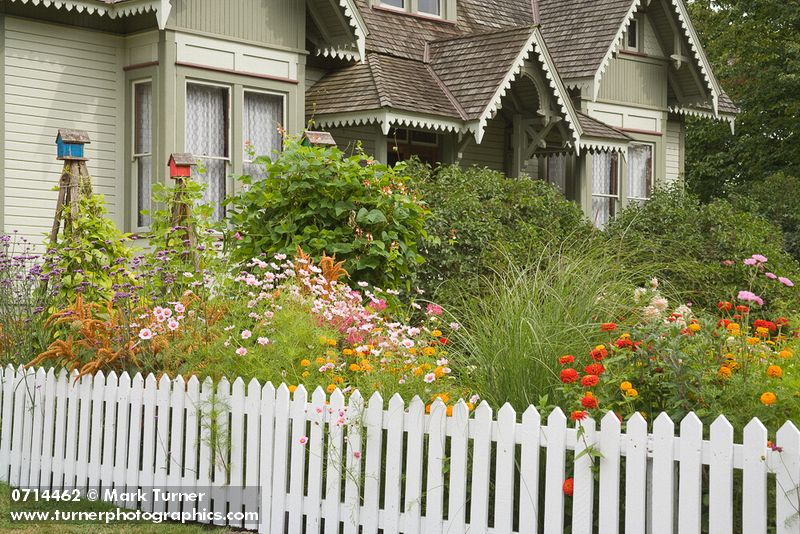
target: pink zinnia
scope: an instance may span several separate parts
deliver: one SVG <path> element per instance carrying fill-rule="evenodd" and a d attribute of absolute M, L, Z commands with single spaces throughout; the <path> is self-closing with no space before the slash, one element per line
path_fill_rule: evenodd
<path fill-rule="evenodd" d="M 737 299 L 748 302 L 756 302 L 759 306 L 763 306 L 763 300 L 757 295 L 749 291 L 742 290 L 738 294 Z"/>
<path fill-rule="evenodd" d="M 750 257 L 755 260 L 757 261 L 755 262 L 761 263 L 765 263 L 769 260 L 764 256 L 759 254 L 755 254 Z"/>
<path fill-rule="evenodd" d="M 240 347 L 236 349 L 236 354 L 240 356 L 243 356 L 247 354 L 247 349 L 243 347 Z"/>
<path fill-rule="evenodd" d="M 774 280 L 778 279 L 777 275 L 771 272 L 767 272 L 766 274 L 765 272 L 765 277 L 769 279 Z"/>
<path fill-rule="evenodd" d="M 752 258 L 748 258 L 744 260 L 743 263 L 748 266 L 754 266 L 758 263 L 756 259 Z"/>
<path fill-rule="evenodd" d="M 429 373 L 425 375 L 424 380 L 427 383 L 431 383 L 435 381 L 436 379 L 436 375 L 433 373 Z"/>
<path fill-rule="evenodd" d="M 143 340 L 148 340 L 152 338 L 153 336 L 152 331 L 148 328 L 144 328 L 140 330 L 139 334 L 139 338 Z"/>
<path fill-rule="evenodd" d="M 779 282 L 788 287 L 793 287 L 794 283 L 789 279 L 785 277 L 780 277 L 778 278 Z"/>
<path fill-rule="evenodd" d="M 443 314 L 443 308 L 433 303 L 429 303 L 426 308 L 426 312 L 431 315 L 439 316 Z"/>

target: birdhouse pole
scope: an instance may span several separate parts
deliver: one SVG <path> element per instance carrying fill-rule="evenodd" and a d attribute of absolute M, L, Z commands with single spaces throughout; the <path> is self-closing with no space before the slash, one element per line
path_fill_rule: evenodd
<path fill-rule="evenodd" d="M 186 199 L 187 180 L 191 177 L 191 168 L 197 164 L 192 154 L 185 153 L 174 153 L 170 155 L 168 164 L 170 171 L 170 178 L 175 181 L 172 211 L 172 225 L 175 233 L 184 234 L 186 240 L 189 244 L 191 258 L 195 268 L 199 270 L 199 259 L 197 253 L 197 242 L 194 225 L 191 216 L 191 208 L 190 201 Z M 167 249 L 169 249 L 170 234 L 167 236 Z"/>
<path fill-rule="evenodd" d="M 86 131 L 62 128 L 58 132 L 55 143 L 57 147 L 57 159 L 65 162 L 59 182 L 59 190 L 54 219 L 50 236 L 50 247 L 56 244 L 63 219 L 65 237 L 72 235 L 79 208 L 79 195 L 91 196 L 92 192 L 91 181 L 87 168 L 84 152 L 85 145 L 90 143 L 89 135 Z M 64 208 L 69 204 L 69 210 L 65 216 Z"/>

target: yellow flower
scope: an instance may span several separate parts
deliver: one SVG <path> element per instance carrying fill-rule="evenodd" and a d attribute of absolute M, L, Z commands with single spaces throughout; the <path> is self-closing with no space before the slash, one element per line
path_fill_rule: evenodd
<path fill-rule="evenodd" d="M 446 393 L 440 393 L 433 396 L 432 400 L 441 399 L 443 403 L 447 404 L 449 402 L 450 398 L 448 394 Z"/>
<path fill-rule="evenodd" d="M 326 388 L 327 393 L 331 394 L 332 393 L 336 390 L 336 386 L 333 384 L 329 384 Z"/>
<path fill-rule="evenodd" d="M 325 345 L 328 343 L 328 339 L 324 336 L 320 336 L 319 339 L 320 344 Z"/>
<path fill-rule="evenodd" d="M 311 365 L 311 362 L 307 359 L 303 359 L 302 361 L 301 359 L 300 365 L 303 367 L 307 367 Z"/>
<path fill-rule="evenodd" d="M 766 373 L 768 377 L 775 378 L 781 378 L 783 373 L 781 367 L 777 365 L 770 365 L 767 369 Z"/>
<path fill-rule="evenodd" d="M 337 341 L 334 339 L 328 339 L 327 342 L 328 345 L 331 346 L 335 346 L 337 345 Z"/>
<path fill-rule="evenodd" d="M 441 378 L 443 375 L 444 377 L 444 369 L 441 365 L 434 370 L 434 373 L 436 377 L 437 378 Z"/>
<path fill-rule="evenodd" d="M 309 371 L 304 371 L 301 376 L 304 378 L 306 378 L 310 375 Z"/>
<path fill-rule="evenodd" d="M 319 358 L 316 358 L 315 363 L 320 366 L 325 364 L 326 362 L 325 358 L 321 357 L 317 357 Z"/>
<path fill-rule="evenodd" d="M 755 345 L 759 343 L 760 343 L 760 339 L 757 337 L 748 337 L 747 339 L 747 343 L 751 345 Z"/>
<path fill-rule="evenodd" d="M 420 367 L 416 367 L 415 369 L 414 367 L 413 373 L 416 377 L 421 376 L 424 372 L 424 370 Z"/>
<path fill-rule="evenodd" d="M 430 357 L 435 355 L 436 354 L 436 350 L 432 347 L 425 347 L 423 350 L 423 354 L 426 356 Z"/>
<path fill-rule="evenodd" d="M 297 388 L 297 386 L 295 385 L 290 385 L 288 388 L 288 389 L 290 393 L 294 393 Z"/>
<path fill-rule="evenodd" d="M 790 358 L 793 354 L 791 350 L 787 349 L 783 349 L 785 350 L 781 350 L 778 354 L 778 356 L 784 359 Z"/>
<path fill-rule="evenodd" d="M 435 337 L 440 337 L 442 336 L 442 332 L 440 330 L 436 329 L 437 330 L 434 330 L 430 333 Z"/>
<path fill-rule="evenodd" d="M 453 407 L 451 406 L 447 406 L 446 409 L 446 415 L 447 417 L 451 417 L 453 412 Z"/>
<path fill-rule="evenodd" d="M 362 370 L 362 367 L 358 364 L 352 363 L 354 364 L 350 364 L 349 369 L 353 372 L 357 372 Z"/>
<path fill-rule="evenodd" d="M 620 384 L 620 390 L 624 392 L 626 392 L 629 390 L 633 387 L 630 381 L 625 381 Z"/>
<path fill-rule="evenodd" d="M 474 404 L 470 402 L 467 402 L 467 405 L 468 409 L 470 412 L 474 410 Z"/>
<path fill-rule="evenodd" d="M 336 384 L 342 384 L 344 381 L 345 380 L 341 377 L 338 376 L 333 378 L 333 382 Z"/>
<path fill-rule="evenodd" d="M 342 351 L 343 355 L 347 356 L 351 356 L 355 354 L 355 351 L 351 349 L 347 348 Z"/>
<path fill-rule="evenodd" d="M 757 333 L 763 336 L 764 336 L 768 335 L 769 331 L 769 329 L 765 327 L 757 327 L 756 330 Z"/>
<path fill-rule="evenodd" d="M 726 379 L 731 377 L 732 372 L 730 368 L 731 367 L 723 366 L 719 368 L 717 375 L 721 378 Z"/>
<path fill-rule="evenodd" d="M 619 339 L 624 340 L 632 338 L 630 333 L 624 333 L 619 336 Z"/>
<path fill-rule="evenodd" d="M 625 393 L 627 397 L 634 398 L 638 397 L 638 392 L 637 390 L 633 388 L 629 388 Z"/>
<path fill-rule="evenodd" d="M 696 323 L 693 323 L 689 325 L 688 328 L 691 332 L 697 332 L 701 330 L 701 326 L 700 325 Z"/>
<path fill-rule="evenodd" d="M 775 394 L 771 392 L 764 392 L 760 397 L 760 402 L 767 406 L 771 406 L 776 402 L 777 398 Z"/>
<path fill-rule="evenodd" d="M 331 350 L 327 350 L 326 352 L 326 356 L 330 357 L 328 358 L 333 358 L 337 357 L 337 355 L 336 351 Z"/>
<path fill-rule="evenodd" d="M 601 344 L 602 345 L 597 345 L 595 348 L 596 351 L 601 351 L 606 348 L 605 347 L 605 346 Z"/>

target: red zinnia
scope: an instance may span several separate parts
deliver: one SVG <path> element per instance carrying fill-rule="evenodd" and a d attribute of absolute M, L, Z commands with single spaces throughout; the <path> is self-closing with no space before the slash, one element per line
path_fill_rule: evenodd
<path fill-rule="evenodd" d="M 563 484 L 563 490 L 564 494 L 571 497 L 573 495 L 574 489 L 574 481 L 572 477 L 566 479 Z"/>
<path fill-rule="evenodd" d="M 726 319 L 722 319 L 718 321 L 717 326 L 719 327 L 723 327 L 727 329 L 728 325 L 730 324 L 730 320 Z"/>
<path fill-rule="evenodd" d="M 718 303 L 718 307 L 720 310 L 729 311 L 733 308 L 733 304 L 727 301 L 723 301 Z"/>
<path fill-rule="evenodd" d="M 616 347 L 622 349 L 626 348 L 630 348 L 634 346 L 634 342 L 629 338 L 625 337 L 626 338 L 621 338 L 616 341 L 615 343 Z"/>
<path fill-rule="evenodd" d="M 745 313 L 749 312 L 749 308 L 747 306 L 743 305 L 737 305 L 736 307 L 736 311 L 743 313 Z"/>
<path fill-rule="evenodd" d="M 572 383 L 578 380 L 579 376 L 578 372 L 572 368 L 568 368 L 561 371 L 560 376 L 560 380 L 564 383 Z"/>
<path fill-rule="evenodd" d="M 559 358 L 559 362 L 561 365 L 565 365 L 570 364 L 574 362 L 574 356 L 570 355 L 566 355 Z"/>
<path fill-rule="evenodd" d="M 571 413 L 570 418 L 574 421 L 579 421 L 584 419 L 588 416 L 588 412 L 584 411 L 576 410 Z"/>
<path fill-rule="evenodd" d="M 789 320 L 784 317 L 778 317 L 780 318 L 776 319 L 775 323 L 777 327 L 785 327 L 789 325 Z"/>
<path fill-rule="evenodd" d="M 447 338 L 443 337 L 441 337 L 440 339 L 439 337 L 439 342 L 443 345 L 447 345 L 449 342 Z"/>
<path fill-rule="evenodd" d="M 613 331 L 617 329 L 617 324 L 612 322 L 608 323 L 603 323 L 601 326 L 601 331 L 608 332 L 609 332 Z"/>
<path fill-rule="evenodd" d="M 603 346 L 599 346 L 596 348 L 591 350 L 589 354 L 595 361 L 600 361 L 607 357 L 607 350 Z"/>
<path fill-rule="evenodd" d="M 597 375 L 593 375 L 585 375 L 581 380 L 581 384 L 583 387 L 590 388 L 596 386 L 599 382 L 599 378 Z"/>
<path fill-rule="evenodd" d="M 600 363 L 593 363 L 588 365 L 584 369 L 585 373 L 589 375 L 598 375 L 604 374 L 605 370 L 604 366 Z"/>
<path fill-rule="evenodd" d="M 593 409 L 597 408 L 599 404 L 597 398 L 589 391 L 581 400 L 581 405 L 585 408 L 589 409 Z"/>

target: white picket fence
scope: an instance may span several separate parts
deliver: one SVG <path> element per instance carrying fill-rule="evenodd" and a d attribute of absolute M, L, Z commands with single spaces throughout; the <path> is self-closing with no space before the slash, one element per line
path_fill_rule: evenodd
<path fill-rule="evenodd" d="M 683 420 L 676 438 L 674 424 L 664 413 L 653 422 L 652 434 L 639 414 L 627 421 L 624 433 L 617 417 L 609 413 L 596 431 L 594 421 L 584 421 L 584 433 L 578 433 L 559 409 L 550 414 L 544 426 L 534 406 L 519 416 L 507 404 L 494 416 L 485 402 L 472 413 L 460 402 L 449 418 L 438 400 L 427 415 L 422 401 L 416 398 L 407 405 L 396 395 L 386 405 L 377 393 L 366 403 L 357 392 L 346 401 L 338 390 L 328 397 L 319 389 L 309 398 L 301 386 L 292 395 L 286 386 L 220 382 L 176 379 L 108 374 L 74 380 L 65 373 L 6 369 L 2 377 L 0 419 L 0 478 L 13 486 L 56 489 L 119 488 L 122 492 L 154 487 L 185 491 L 210 488 L 215 512 L 258 511 L 259 525 L 233 521 L 233 525 L 271 533 L 358 534 L 427 533 L 588 533 L 721 534 L 800 533 L 798 485 L 800 481 L 800 433 L 791 422 L 782 427 L 775 438 L 782 452 L 769 449 L 767 430 L 755 419 L 744 430 L 743 444 L 734 443 L 734 430 L 723 416 L 710 427 L 710 439 L 704 439 L 703 426 L 693 413 Z M 190 504 L 140 503 L 146 510 L 178 512 Z M 580 452 L 590 445 L 601 454 L 598 478 L 592 473 L 592 456 Z M 574 496 L 564 495 L 563 482 L 574 475 Z M 734 484 L 742 486 L 741 500 L 735 499 Z"/>

